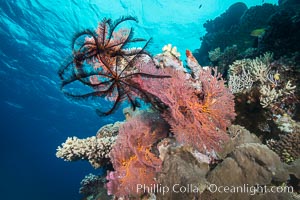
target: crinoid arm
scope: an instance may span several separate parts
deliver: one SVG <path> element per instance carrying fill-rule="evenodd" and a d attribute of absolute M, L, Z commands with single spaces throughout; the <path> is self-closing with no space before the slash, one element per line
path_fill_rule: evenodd
<path fill-rule="evenodd" d="M 65 72 L 65 71 L 69 69 L 69 68 L 73 68 L 73 56 L 68 56 L 63 62 L 63 64 L 59 67 L 58 72 L 57 72 L 60 79 L 62 80 L 66 79 L 64 78 Z"/>
<path fill-rule="evenodd" d="M 105 45 L 106 47 L 109 44 L 112 38 L 114 32 L 118 26 L 122 23 L 126 21 L 136 21 L 134 22 L 138 23 L 138 21 L 136 17 L 130 16 L 124 16 L 122 17 L 121 17 L 113 22 L 111 20 L 109 21 L 108 22 L 109 29 L 108 34 L 108 39 Z"/>
<path fill-rule="evenodd" d="M 71 46 L 73 51 L 75 51 L 75 46 L 76 42 L 80 37 L 84 36 L 88 36 L 93 38 L 95 43 L 89 42 L 84 42 L 77 51 L 79 51 L 84 48 L 85 45 L 93 45 L 98 46 L 96 45 L 97 39 L 97 37 L 94 32 L 88 29 L 85 30 L 80 32 L 74 35 L 74 36 L 72 40 Z"/>
<path fill-rule="evenodd" d="M 82 100 L 92 98 L 103 98 L 111 102 L 104 105 L 108 109 L 97 109 L 96 111 L 99 116 L 106 116 L 113 113 L 118 107 L 122 101 L 127 100 L 134 110 L 139 105 L 136 98 L 140 98 L 152 104 L 154 108 L 161 111 L 167 107 L 158 98 L 142 89 L 140 83 L 134 81 L 135 78 L 145 82 L 148 79 L 170 78 L 170 76 L 140 72 L 139 66 L 143 66 L 145 64 L 155 68 L 155 65 L 151 55 L 146 49 L 151 41 L 151 37 L 148 41 L 142 38 L 133 38 L 133 28 L 126 29 L 118 28 L 120 24 L 126 21 L 132 21 L 137 22 L 137 18 L 130 16 L 126 16 L 114 21 L 105 18 L 100 22 L 98 27 L 95 32 L 88 29 L 78 33 L 74 37 L 72 41 L 72 54 L 58 71 L 59 76 L 61 80 L 61 91 L 68 97 L 77 100 Z M 146 42 L 141 48 L 124 49 L 129 43 Z M 88 92 L 81 92 L 85 90 L 80 86 L 86 86 Z"/>
<path fill-rule="evenodd" d="M 139 94 L 142 99 L 146 102 L 150 103 L 154 109 L 159 110 L 157 111 L 162 112 L 168 108 L 168 106 L 162 102 L 159 98 L 152 94 L 142 89 L 138 84 L 134 83 L 128 83 L 124 82 L 122 83 L 129 87 L 133 92 L 134 90 L 136 94 Z M 153 76 L 150 78 L 170 78 L 170 76 L 160 76 L 162 77 L 157 76 Z M 133 109 L 134 111 L 136 107 L 134 104 L 131 104 Z M 147 75 L 149 75 L 148 73 Z"/>
<path fill-rule="evenodd" d="M 141 49 L 134 49 L 126 51 L 123 50 L 120 55 L 127 63 L 123 69 L 120 73 L 121 76 L 123 72 L 133 67 L 135 63 L 140 57 L 142 60 L 141 56 L 145 55 L 149 57 L 152 62 L 154 63 L 154 62 L 150 53 L 147 52 L 146 49 L 152 38 L 151 37 Z"/>
<path fill-rule="evenodd" d="M 116 99 L 113 105 L 109 110 L 105 112 L 106 111 L 101 111 L 100 109 L 96 109 L 96 113 L 100 116 L 106 116 L 112 114 L 116 109 L 118 107 L 121 100 L 121 98 L 123 95 L 121 92 L 119 87 L 117 85 L 117 90 Z"/>

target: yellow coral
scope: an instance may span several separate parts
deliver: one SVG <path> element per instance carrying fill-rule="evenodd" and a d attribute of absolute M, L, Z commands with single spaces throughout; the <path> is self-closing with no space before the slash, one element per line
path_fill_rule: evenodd
<path fill-rule="evenodd" d="M 280 78 L 280 75 L 281 74 L 277 73 L 275 75 L 274 73 L 274 78 L 277 82 Z"/>

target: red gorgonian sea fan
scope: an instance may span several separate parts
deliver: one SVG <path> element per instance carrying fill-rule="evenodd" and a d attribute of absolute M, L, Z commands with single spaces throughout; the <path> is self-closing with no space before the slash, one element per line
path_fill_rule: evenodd
<path fill-rule="evenodd" d="M 142 86 L 143 89 L 156 96 L 165 104 L 169 107 L 162 115 L 170 125 L 173 132 L 178 142 L 183 144 L 190 145 L 202 152 L 214 150 L 218 150 L 223 142 L 227 139 L 226 129 L 231 123 L 235 116 L 234 105 L 234 97 L 225 86 L 220 74 L 218 74 L 216 70 L 211 68 L 194 70 L 198 72 L 193 76 L 200 80 L 196 82 L 199 86 L 195 87 L 195 80 L 183 72 L 169 68 L 161 69 L 161 74 L 168 74 L 173 78 L 163 79 L 158 82 L 154 80 L 147 80 Z M 143 70 L 152 70 L 148 68 L 143 68 Z M 149 71 L 144 71 L 145 73 L 149 73 Z"/>
<path fill-rule="evenodd" d="M 126 197 L 129 195 L 138 196 L 144 193 L 143 190 L 137 190 L 138 185 L 150 186 L 156 183 L 154 177 L 155 179 L 156 172 L 160 170 L 162 162 L 152 151 L 153 144 L 159 140 L 167 136 L 169 128 L 168 124 L 156 113 L 143 113 L 143 114 L 132 118 L 120 126 L 117 140 L 110 153 L 110 157 L 115 171 L 109 173 L 107 177 L 109 181 L 106 186 L 109 194 L 113 194 L 119 197 Z"/>

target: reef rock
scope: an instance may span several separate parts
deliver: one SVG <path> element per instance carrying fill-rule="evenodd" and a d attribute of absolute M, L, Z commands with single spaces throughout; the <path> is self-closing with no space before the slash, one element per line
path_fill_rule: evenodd
<path fill-rule="evenodd" d="M 288 172 L 288 173 L 293 175 L 298 179 L 300 180 L 300 159 L 298 159 L 288 165 L 285 166 L 285 167 Z"/>
<path fill-rule="evenodd" d="M 194 151 L 190 148 L 184 147 L 178 147 L 174 148 L 170 148 L 168 152 L 165 156 L 163 163 L 162 171 L 158 175 L 158 181 L 163 187 L 167 187 L 170 191 L 163 193 L 159 191 L 156 195 L 156 199 L 170 199 L 175 200 L 192 199 L 199 198 L 201 193 L 206 187 L 207 182 L 205 178 L 206 175 L 209 170 L 209 166 L 208 163 L 200 161 L 195 155 Z M 185 192 L 178 192 L 178 191 L 187 189 Z"/>
<path fill-rule="evenodd" d="M 225 160 L 209 173 L 207 177 L 207 181 L 218 186 L 245 186 L 247 187 L 260 185 L 261 186 L 268 185 L 272 182 L 283 182 L 288 180 L 289 176 L 279 158 L 277 154 L 269 149 L 264 145 L 256 143 L 247 143 L 241 145 L 234 150 Z M 235 192 L 227 193 L 218 193 L 220 192 L 212 193 L 207 189 L 203 195 L 205 199 L 241 199 L 245 200 L 250 199 L 287 199 L 289 198 L 284 196 L 289 194 L 276 194 L 281 195 L 280 197 L 272 194 L 267 195 L 262 197 L 261 195 L 249 195 L 249 193 L 233 193 Z"/>
<path fill-rule="evenodd" d="M 230 136 L 230 140 L 223 146 L 222 151 L 218 152 L 219 157 L 221 158 L 225 158 L 227 155 L 235 150 L 235 148 L 242 144 L 249 143 L 261 143 L 261 142 L 258 137 L 254 134 L 250 133 L 248 130 L 243 127 L 239 125 L 231 125 L 228 129 L 227 133 L 228 132 Z"/>

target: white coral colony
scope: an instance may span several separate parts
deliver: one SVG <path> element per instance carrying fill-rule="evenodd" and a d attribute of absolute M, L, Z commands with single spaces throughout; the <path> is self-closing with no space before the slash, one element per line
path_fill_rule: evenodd
<path fill-rule="evenodd" d="M 174 56 L 178 58 L 180 57 L 180 53 L 177 51 L 177 47 L 175 45 L 173 48 L 171 44 L 166 44 L 168 45 L 165 45 L 162 49 L 163 52 L 168 54 L 168 53 L 173 55 Z"/>

